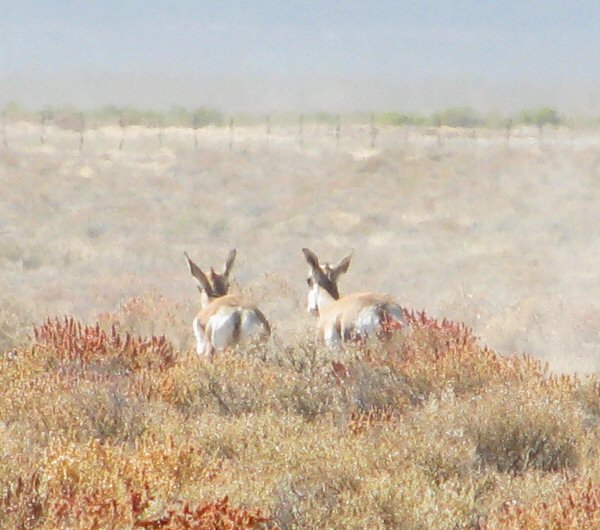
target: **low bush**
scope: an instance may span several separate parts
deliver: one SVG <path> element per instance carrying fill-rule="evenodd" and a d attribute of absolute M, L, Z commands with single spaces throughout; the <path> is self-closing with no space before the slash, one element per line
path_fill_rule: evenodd
<path fill-rule="evenodd" d="M 35 327 L 32 346 L 23 345 L 0 357 L 0 526 L 4 528 L 191 528 L 222 529 L 371 528 L 513 530 L 595 528 L 599 515 L 597 500 L 597 440 L 598 390 L 596 380 L 552 375 L 544 364 L 524 355 L 504 357 L 482 346 L 465 325 L 433 319 L 423 313 L 406 313 L 407 329 L 388 329 L 388 341 L 357 346 L 335 355 L 301 336 L 296 345 L 279 346 L 277 341 L 258 350 L 243 348 L 204 359 L 189 351 L 179 352 L 166 338 L 130 336 L 114 313 L 97 325 L 86 325 L 71 318 L 49 319 Z M 133 302 L 118 310 L 130 326 L 144 327 L 153 316 L 152 304 Z"/>

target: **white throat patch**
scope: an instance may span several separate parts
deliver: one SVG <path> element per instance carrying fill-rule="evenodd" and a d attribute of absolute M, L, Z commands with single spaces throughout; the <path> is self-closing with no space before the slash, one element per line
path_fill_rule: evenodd
<path fill-rule="evenodd" d="M 315 283 L 308 293 L 307 309 L 310 314 L 317 315 L 319 314 L 319 286 Z"/>

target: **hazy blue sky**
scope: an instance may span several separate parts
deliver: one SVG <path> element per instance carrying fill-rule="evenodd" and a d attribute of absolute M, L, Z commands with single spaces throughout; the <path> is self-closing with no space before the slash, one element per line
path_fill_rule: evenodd
<path fill-rule="evenodd" d="M 600 1 L 557 0 L 453 1 L 313 1 L 160 1 L 151 0 L 55 1 L 0 0 L 0 102 L 20 98 L 27 104 L 71 101 L 78 104 L 127 103 L 155 106 L 208 103 L 224 107 L 279 107 L 372 106 L 423 107 L 448 104 L 509 107 L 532 101 L 574 107 L 598 104 L 595 94 L 600 86 Z"/>

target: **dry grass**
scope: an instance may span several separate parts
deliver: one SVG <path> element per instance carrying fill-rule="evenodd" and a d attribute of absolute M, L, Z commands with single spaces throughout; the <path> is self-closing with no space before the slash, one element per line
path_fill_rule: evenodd
<path fill-rule="evenodd" d="M 331 130 L 306 127 L 303 148 L 298 147 L 295 131 L 273 131 L 267 147 L 261 131 L 239 127 L 231 153 L 227 130 L 198 130 L 199 148 L 180 130 L 166 130 L 162 149 L 158 149 L 154 132 L 132 127 L 121 152 L 118 129 L 90 131 L 81 154 L 75 136 L 48 128 L 46 145 L 38 146 L 38 129 L 11 123 L 9 148 L 0 149 L 0 292 L 0 527 L 21 529 L 122 528 L 264 529 L 397 528 L 408 530 L 566 530 L 598 528 L 600 384 L 596 375 L 560 375 L 547 366 L 591 372 L 598 368 L 600 310 L 597 306 L 597 236 L 592 229 L 599 204 L 597 136 L 549 130 L 542 145 L 516 130 L 510 146 L 487 130 L 474 139 L 448 135 L 440 146 L 431 131 L 412 131 L 408 143 L 404 131 L 381 128 L 375 149 L 366 149 L 368 130 L 345 128 L 338 148 Z M 396 294 L 404 307 L 422 307 L 467 325 L 409 312 L 410 334 L 334 356 L 315 345 L 313 323 L 304 312 L 305 267 L 299 249 L 306 244 L 328 259 L 337 259 L 353 246 L 358 251 L 341 291 L 372 289 Z M 273 339 L 264 349 L 222 353 L 208 363 L 194 355 L 190 324 L 198 301 L 183 259 L 183 249 L 193 252 L 202 266 L 219 266 L 233 245 L 240 247 L 234 288 L 258 303 L 273 323 Z"/>
<path fill-rule="evenodd" d="M 597 131 L 548 129 L 541 145 L 535 130 L 515 130 L 508 146 L 502 131 L 480 130 L 476 139 L 460 130 L 445 130 L 443 144 L 438 146 L 436 130 L 412 129 L 407 141 L 403 128 L 381 127 L 373 150 L 367 126 L 344 124 L 338 147 L 333 126 L 306 125 L 303 148 L 298 145 L 296 127 L 274 126 L 268 146 L 263 127 L 237 127 L 234 146 L 230 152 L 228 128 L 199 128 L 197 150 L 190 130 L 169 128 L 160 148 L 154 128 L 128 127 L 123 151 L 117 149 L 122 134 L 118 127 L 89 130 L 82 153 L 76 133 L 48 127 L 45 145 L 39 145 L 39 126 L 10 122 L 8 148 L 0 148 L 0 341 L 9 348 L 18 343 L 23 330 L 51 315 L 72 314 L 95 323 L 99 312 L 113 312 L 123 299 L 135 299 L 153 309 L 164 301 L 172 313 L 134 322 L 126 317 L 127 307 L 116 310 L 124 328 L 134 333 L 166 335 L 178 350 L 190 347 L 189 323 L 197 304 L 197 294 L 185 269 L 184 250 L 195 256 L 201 266 L 220 266 L 232 245 L 240 250 L 233 274 L 241 286 L 250 291 L 284 337 L 312 324 L 303 313 L 305 263 L 299 250 L 307 245 L 325 259 L 334 260 L 356 248 L 353 265 L 341 285 L 342 292 L 365 289 L 392 293 L 405 307 L 426 308 L 431 314 L 466 322 L 490 346 L 503 353 L 526 351 L 549 362 L 558 370 L 596 371 L 598 366 L 600 306 L 590 294 L 600 289 L 598 277 L 590 272 L 600 267 L 597 237 L 593 229 L 599 207 Z"/>
<path fill-rule="evenodd" d="M 282 350 L 272 345 L 263 351 L 222 353 L 209 363 L 186 351 L 179 353 L 162 337 L 137 338 L 118 331 L 115 321 L 108 333 L 98 325 L 86 326 L 72 319 L 49 319 L 35 328 L 33 345 L 5 353 L 0 361 L 0 503 L 0 526 L 9 528 L 372 528 L 513 530 L 594 528 L 600 519 L 597 404 L 600 398 L 595 380 L 553 375 L 539 362 L 527 357 L 503 357 L 480 345 L 468 328 L 449 322 L 439 322 L 423 314 L 411 314 L 408 338 L 390 341 L 385 348 L 358 349 L 334 356 L 305 341 Z M 124 306 L 140 308 L 140 320 L 146 314 L 134 300 Z"/>

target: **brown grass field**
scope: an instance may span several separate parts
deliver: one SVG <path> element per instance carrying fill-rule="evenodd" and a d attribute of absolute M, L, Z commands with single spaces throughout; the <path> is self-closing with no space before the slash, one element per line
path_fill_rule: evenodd
<path fill-rule="evenodd" d="M 6 127 L 7 146 L 0 148 L 0 528 L 15 529 L 225 529 L 590 530 L 600 528 L 600 382 L 596 374 L 600 366 L 600 234 L 600 132 L 548 129 L 541 141 L 533 130 L 517 130 L 507 144 L 503 132 L 382 128 L 371 148 L 368 126 L 343 126 L 338 144 L 331 127 L 306 125 L 301 146 L 294 127 L 274 127 L 267 139 L 264 127 L 228 128 L 199 130 L 197 149 L 190 130 L 166 128 L 160 148 L 156 130 L 103 128 L 87 132 L 81 153 L 76 133 L 48 126 L 42 145 L 38 126 L 21 122 Z M 353 263 L 340 285 L 342 293 L 368 289 L 393 294 L 406 309 L 410 332 L 383 347 L 355 348 L 338 355 L 326 351 L 314 340 L 314 322 L 305 310 L 306 266 L 300 249 L 307 245 L 327 260 L 336 260 L 355 248 Z M 234 288 L 256 301 L 273 324 L 273 339 L 263 348 L 220 353 L 210 362 L 194 354 L 191 325 L 199 298 L 182 255 L 185 249 L 202 267 L 221 265 L 231 247 L 238 247 Z"/>

